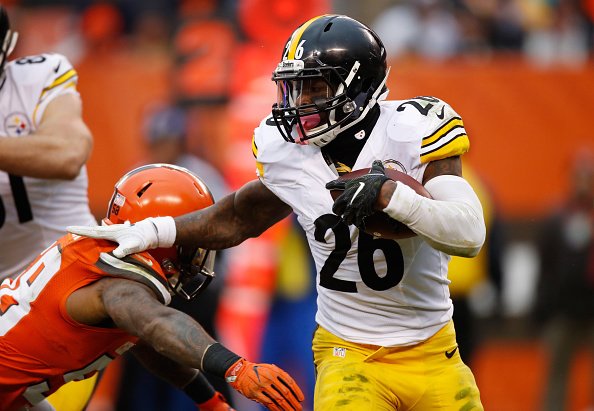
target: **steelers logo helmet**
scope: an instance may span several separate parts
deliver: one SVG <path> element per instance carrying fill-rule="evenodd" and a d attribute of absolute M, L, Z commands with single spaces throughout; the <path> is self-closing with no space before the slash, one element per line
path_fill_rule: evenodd
<path fill-rule="evenodd" d="M 341 132 L 351 127 L 363 119 L 377 102 L 386 98 L 388 91 L 385 85 L 389 70 L 386 64 L 386 51 L 379 37 L 368 27 L 354 19 L 341 15 L 322 15 L 309 20 L 295 30 L 285 45 L 281 60 L 271 76 L 277 87 L 277 100 L 272 109 L 272 118 L 284 139 L 294 143 L 324 146 L 334 139 Z"/>

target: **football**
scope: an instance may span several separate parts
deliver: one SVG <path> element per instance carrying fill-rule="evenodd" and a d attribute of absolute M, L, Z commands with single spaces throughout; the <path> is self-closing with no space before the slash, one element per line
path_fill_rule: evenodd
<path fill-rule="evenodd" d="M 381 211 L 378 211 L 365 219 L 365 225 L 366 227 L 364 231 L 376 237 L 398 240 L 412 237 L 416 235 L 413 231 L 404 224 L 393 219 Z M 402 183 L 414 189 L 416 193 L 428 198 L 432 198 L 424 186 L 412 177 L 402 172 L 392 169 L 386 168 L 386 176 L 391 179 Z M 344 174 L 339 177 L 339 181 L 347 181 L 365 174 L 369 172 L 370 168 L 364 168 Z M 334 201 L 342 192 L 342 190 L 329 190 Z"/>

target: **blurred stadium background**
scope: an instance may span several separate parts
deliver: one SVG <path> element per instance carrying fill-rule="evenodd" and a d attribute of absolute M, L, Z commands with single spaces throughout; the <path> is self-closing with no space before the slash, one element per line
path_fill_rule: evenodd
<path fill-rule="evenodd" d="M 363 2 L 356 0 L 125 0 L 98 1 L 4 0 L 20 39 L 14 57 L 51 51 L 66 54 L 78 71 L 85 118 L 96 138 L 89 166 L 91 208 L 100 219 L 117 178 L 147 157 L 143 126 L 147 112 L 163 102 L 181 105 L 189 114 L 187 150 L 216 166 L 233 189 L 256 176 L 250 144 L 253 129 L 270 108 L 276 94 L 270 75 L 293 28 L 314 15 L 329 13 L 349 14 L 376 29 L 385 43 L 392 68 L 389 84 L 392 100 L 422 95 L 433 95 L 448 101 L 464 119 L 472 147 L 464 161 L 477 182 L 497 236 L 484 252 L 488 254 L 453 279 L 452 289 L 468 303 L 475 347 L 470 358 L 487 411 L 521 411 L 541 409 L 548 364 L 542 341 L 542 326 L 533 316 L 540 267 L 535 244 L 543 217 L 569 193 L 571 165 L 578 150 L 594 150 L 594 66 L 592 60 L 594 8 L 593 0 L 371 0 Z M 292 220 L 232 251 L 225 279 L 230 286 L 218 312 L 221 340 L 242 354 L 283 363 L 310 362 L 310 354 L 290 354 L 291 342 L 274 342 L 279 334 L 305 334 L 303 344 L 307 350 L 313 317 L 312 280 L 307 258 Z M 594 409 L 592 352 L 580 349 L 571 369 L 567 410 Z M 287 328 L 288 315 L 306 317 L 304 327 Z M 298 306 L 298 313 L 288 314 L 276 304 L 283 300 Z M 307 367 L 298 378 L 311 385 L 312 369 Z"/>

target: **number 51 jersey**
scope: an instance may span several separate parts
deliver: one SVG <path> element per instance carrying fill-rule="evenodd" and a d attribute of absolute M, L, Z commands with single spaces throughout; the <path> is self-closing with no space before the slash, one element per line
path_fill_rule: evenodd
<path fill-rule="evenodd" d="M 87 192 L 87 172 L 84 166 L 79 175 L 73 180 L 42 179 L 12 175 L 0 170 L 0 279 L 16 276 L 44 249 L 57 238 L 64 235 L 66 225 L 96 225 L 96 221 L 89 210 Z M 68 93 L 76 93 L 77 73 L 65 57 L 58 54 L 42 54 L 13 60 L 6 65 L 4 74 L 0 76 L 0 136 L 12 138 L 24 138 L 35 132 L 49 103 L 59 96 Z"/>
<path fill-rule="evenodd" d="M 451 319 L 453 309 L 449 295 L 447 273 L 449 255 L 432 248 L 419 236 L 397 241 L 379 238 L 358 230 L 355 226 L 347 226 L 332 210 L 333 201 L 324 184 L 337 178 L 337 174 L 327 164 L 319 147 L 284 142 L 274 125 L 265 119 L 255 131 L 252 149 L 257 161 L 257 173 L 261 181 L 278 197 L 293 208 L 305 232 L 317 268 L 317 323 L 340 338 L 351 342 L 384 346 L 395 346 L 416 344 L 432 336 Z M 469 144 L 461 119 L 449 105 L 439 99 L 425 97 L 418 100 L 380 102 L 380 116 L 366 143 L 353 166 L 353 170 L 369 167 L 374 160 L 381 159 L 385 165 L 406 173 L 421 182 L 428 161 L 462 154 L 468 150 Z"/>

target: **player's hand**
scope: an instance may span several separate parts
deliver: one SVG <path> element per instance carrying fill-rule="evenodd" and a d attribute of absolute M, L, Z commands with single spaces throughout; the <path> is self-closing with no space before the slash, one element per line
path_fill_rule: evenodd
<path fill-rule="evenodd" d="M 384 166 L 380 160 L 375 160 L 372 164 L 370 171 L 365 175 L 346 181 L 333 180 L 325 185 L 328 190 L 343 190 L 343 192 L 335 201 L 332 209 L 335 214 L 341 216 L 344 221 L 349 225 L 353 224 L 359 228 L 364 228 L 364 219 L 372 214 L 376 211 L 374 207 L 383 184 L 389 179 L 385 174 Z"/>
<path fill-rule="evenodd" d="M 219 392 L 215 392 L 215 395 L 208 400 L 204 402 L 196 404 L 200 411 L 237 411 L 231 407 L 226 401 L 223 395 Z"/>
<path fill-rule="evenodd" d="M 228 369 L 225 375 L 225 379 L 230 385 L 244 396 L 265 406 L 270 410 L 276 411 L 293 410 L 302 410 L 301 402 L 305 399 L 301 390 L 289 375 L 278 367 L 270 364 L 258 364 L 250 362 L 244 359 L 240 359 Z"/>
<path fill-rule="evenodd" d="M 85 226 L 71 226 L 67 227 L 68 231 L 74 234 L 100 239 L 104 239 L 116 242 L 120 245 L 113 252 L 114 256 L 120 258 L 130 254 L 161 247 L 166 248 L 173 246 L 175 238 L 175 223 L 172 217 L 152 217 L 139 221 L 134 224 L 127 223 L 93 227 Z"/>

